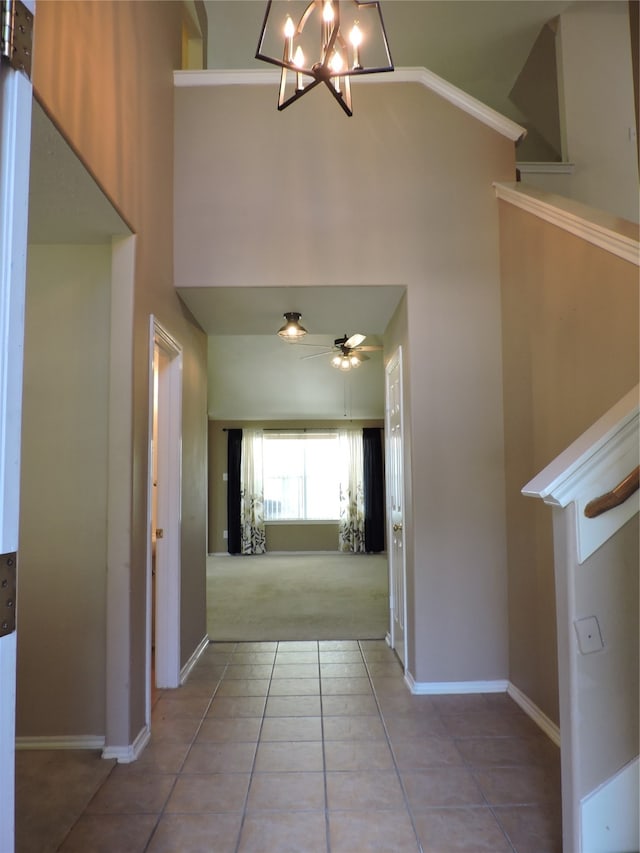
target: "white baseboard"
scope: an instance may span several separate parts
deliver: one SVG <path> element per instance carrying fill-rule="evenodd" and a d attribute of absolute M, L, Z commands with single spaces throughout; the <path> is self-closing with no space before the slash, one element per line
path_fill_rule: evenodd
<path fill-rule="evenodd" d="M 132 744 L 121 746 L 105 746 L 102 753 L 102 757 L 106 759 L 115 759 L 120 763 L 131 763 L 137 760 L 140 755 L 149 741 L 151 734 L 149 727 L 145 725 L 140 731 Z"/>
<path fill-rule="evenodd" d="M 103 749 L 105 741 L 104 736 L 96 735 L 72 735 L 68 736 L 21 737 L 16 737 L 15 746 L 16 750 L 98 750 Z"/>
<path fill-rule="evenodd" d="M 413 694 L 418 695 L 468 694 L 481 693 L 499 693 L 507 691 L 508 684 L 508 680 L 474 681 L 452 682 L 416 682 L 408 671 L 405 675 L 405 681 Z"/>
<path fill-rule="evenodd" d="M 520 690 L 508 680 L 449 682 L 415 682 L 411 674 L 407 672 L 404 679 L 413 695 L 421 695 L 465 694 L 482 693 L 507 693 L 516 703 L 538 726 L 559 748 L 560 745 L 560 731 L 558 726 L 548 717 Z"/>
<path fill-rule="evenodd" d="M 560 746 L 560 730 L 558 725 L 556 724 L 516 686 L 509 682 L 508 684 L 507 693 L 520 707 L 559 748 Z"/>
<path fill-rule="evenodd" d="M 184 684 L 193 668 L 201 655 L 208 646 L 210 642 L 208 635 L 205 635 L 196 648 L 188 660 L 182 668 L 180 672 L 180 685 Z"/>

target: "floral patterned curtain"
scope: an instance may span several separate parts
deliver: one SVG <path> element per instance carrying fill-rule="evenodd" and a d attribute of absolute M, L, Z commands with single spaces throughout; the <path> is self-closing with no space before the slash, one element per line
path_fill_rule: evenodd
<path fill-rule="evenodd" d="M 263 435 L 262 430 L 248 429 L 243 432 L 242 446 L 240 502 L 241 506 L 241 553 L 245 555 L 265 553 L 266 549 L 264 517 L 263 472 Z"/>
<path fill-rule="evenodd" d="M 362 430 L 340 430 L 339 435 L 342 474 L 340 488 L 339 550 L 343 552 L 365 553 L 365 523 L 363 477 L 363 451 Z"/>

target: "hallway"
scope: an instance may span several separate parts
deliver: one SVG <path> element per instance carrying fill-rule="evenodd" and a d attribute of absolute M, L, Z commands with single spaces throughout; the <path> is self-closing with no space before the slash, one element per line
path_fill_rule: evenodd
<path fill-rule="evenodd" d="M 65 853 L 244 853 L 316 852 L 327 853 L 489 851 L 493 853 L 561 853 L 559 750 L 505 694 L 414 696 L 407 691 L 397 659 L 384 641 L 331 641 L 209 644 L 182 689 L 158 692 L 153 708 L 152 741 L 136 764 L 114 766 L 65 839 L 32 839 L 27 847 L 21 816 L 30 797 L 38 798 L 37 778 L 31 793 L 23 784 L 18 799 L 18 853 L 35 853 L 56 848 Z M 38 754 L 19 753 L 18 774 L 23 776 Z"/>

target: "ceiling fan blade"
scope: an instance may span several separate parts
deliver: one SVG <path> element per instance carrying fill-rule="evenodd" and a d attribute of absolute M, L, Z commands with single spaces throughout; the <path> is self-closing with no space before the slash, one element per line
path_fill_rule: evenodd
<path fill-rule="evenodd" d="M 351 335 L 344 343 L 345 347 L 352 349 L 358 346 L 365 340 L 366 336 L 358 333 Z"/>
<path fill-rule="evenodd" d="M 311 354 L 306 356 L 302 356 L 301 360 L 306 360 L 316 358 L 321 356 L 328 355 L 332 354 L 333 350 L 326 350 L 326 348 L 324 352 L 323 352 Z"/>

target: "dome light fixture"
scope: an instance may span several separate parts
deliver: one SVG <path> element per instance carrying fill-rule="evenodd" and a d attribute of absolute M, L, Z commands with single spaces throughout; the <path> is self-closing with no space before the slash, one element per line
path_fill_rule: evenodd
<path fill-rule="evenodd" d="M 352 116 L 350 77 L 358 75 L 394 71 L 379 0 L 268 0 L 266 11 L 255 57 L 282 68 L 279 91 L 278 110 L 283 110 L 319 84 L 324 83 L 347 115 Z"/>
<path fill-rule="evenodd" d="M 307 330 L 300 324 L 301 313 L 295 312 L 285 312 L 283 316 L 286 322 L 278 331 L 278 335 L 283 339 L 287 341 L 296 341 L 303 337 L 307 334 Z"/>

